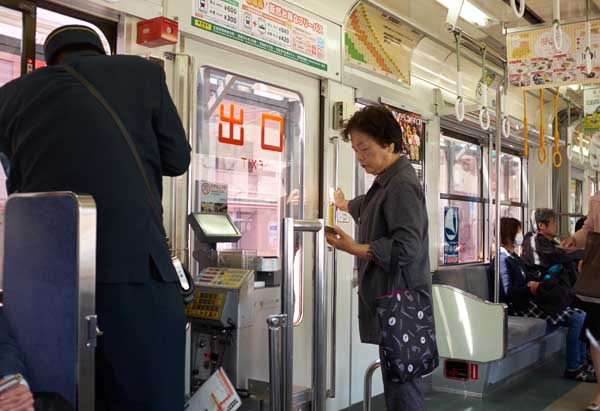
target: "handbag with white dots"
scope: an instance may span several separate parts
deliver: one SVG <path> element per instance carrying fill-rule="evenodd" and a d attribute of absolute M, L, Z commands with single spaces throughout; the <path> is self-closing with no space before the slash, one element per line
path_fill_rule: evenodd
<path fill-rule="evenodd" d="M 376 312 L 380 327 L 381 338 L 380 345 L 382 349 L 382 364 L 395 381 L 403 383 L 432 373 L 439 364 L 438 351 L 436 341 L 431 292 L 428 286 L 412 288 L 402 272 L 402 267 L 396 267 L 401 272 L 393 277 L 395 283 L 403 279 L 405 287 L 390 287 L 393 291 L 376 299 Z"/>

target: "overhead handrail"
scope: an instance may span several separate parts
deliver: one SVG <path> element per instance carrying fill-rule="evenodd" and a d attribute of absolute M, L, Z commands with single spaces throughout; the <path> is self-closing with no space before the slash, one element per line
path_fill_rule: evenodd
<path fill-rule="evenodd" d="M 560 15 L 560 0 L 553 0 L 553 15 L 554 17 L 552 25 L 553 25 L 553 36 L 554 46 L 558 51 L 562 51 L 563 41 L 563 31 L 561 26 Z"/>
<path fill-rule="evenodd" d="M 511 0 L 511 6 L 513 10 L 513 11 L 517 17 L 521 18 L 524 16 L 525 10 L 525 0 L 520 0 L 519 2 L 519 6 L 517 9 L 516 0 Z"/>
<path fill-rule="evenodd" d="M 590 11 L 590 0 L 586 0 L 586 20 L 585 24 L 586 36 L 586 47 L 584 55 L 586 71 L 586 76 L 591 76 L 593 67 L 592 66 L 592 60 L 594 55 L 591 49 L 591 34 Z"/>
<path fill-rule="evenodd" d="M 457 84 L 456 82 L 457 90 L 457 99 L 455 107 L 455 112 L 457 120 L 461 122 L 464 120 L 465 114 L 465 107 L 463 98 L 462 93 L 462 79 L 461 64 L 460 47 L 462 32 L 454 32 L 455 38 L 456 47 L 457 69 Z"/>
<path fill-rule="evenodd" d="M 545 146 L 545 138 L 544 111 L 543 107 L 544 103 L 544 90 L 540 88 L 539 95 L 540 114 L 539 135 L 539 146 L 537 151 L 538 161 L 542 164 L 546 163 L 547 157 L 547 150 Z"/>
<path fill-rule="evenodd" d="M 554 168 L 560 168 L 562 164 L 562 156 L 560 152 L 559 144 L 560 138 L 559 132 L 558 113 L 558 106 L 559 94 L 557 89 L 557 93 L 554 96 L 554 125 L 553 129 L 554 145 L 552 160 Z"/>
<path fill-rule="evenodd" d="M 529 148 L 528 137 L 528 129 L 527 108 L 527 97 L 526 92 L 527 91 L 523 90 L 523 99 L 524 103 L 523 104 L 524 110 L 523 121 L 524 127 L 523 131 L 524 147 L 524 156 L 527 160 L 528 158 L 528 152 Z"/>
<path fill-rule="evenodd" d="M 481 65 L 482 69 L 482 73 L 481 78 L 478 84 L 478 91 L 480 95 L 481 99 L 481 106 L 479 116 L 479 120 L 481 128 L 486 131 L 490 129 L 491 120 L 489 111 L 488 106 L 488 85 L 486 79 L 486 60 L 487 50 L 485 46 L 481 47 L 482 63 Z"/>

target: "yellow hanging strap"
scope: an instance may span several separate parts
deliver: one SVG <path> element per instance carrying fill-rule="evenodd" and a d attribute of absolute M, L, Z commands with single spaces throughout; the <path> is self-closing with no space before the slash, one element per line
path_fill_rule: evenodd
<path fill-rule="evenodd" d="M 559 144 L 560 140 L 559 132 L 558 117 L 559 90 L 557 88 L 554 98 L 554 131 L 553 135 L 554 139 L 553 162 L 553 166 L 556 168 L 560 168 L 562 164 L 562 156 L 560 152 Z"/>
<path fill-rule="evenodd" d="M 544 103 L 544 90 L 540 88 L 540 96 L 539 100 L 540 110 L 540 123 L 539 127 L 540 145 L 537 152 L 538 157 L 538 161 L 542 164 L 546 163 L 547 157 L 547 150 L 545 146 L 544 123 L 544 111 L 543 107 Z"/>
<path fill-rule="evenodd" d="M 527 99 L 526 92 L 527 91 L 523 90 L 524 112 L 523 121 L 524 127 L 523 131 L 524 147 L 524 156 L 527 160 L 528 156 L 528 151 L 529 147 L 528 142 L 528 130 L 527 109 Z"/>

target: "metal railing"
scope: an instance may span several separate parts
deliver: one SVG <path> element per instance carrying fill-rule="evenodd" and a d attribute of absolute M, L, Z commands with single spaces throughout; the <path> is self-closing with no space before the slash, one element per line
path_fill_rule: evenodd
<path fill-rule="evenodd" d="M 376 360 L 368 367 L 365 373 L 364 382 L 364 390 L 363 407 L 363 411 L 371 411 L 372 382 L 372 378 L 374 373 L 377 369 L 381 367 L 380 360 Z"/>

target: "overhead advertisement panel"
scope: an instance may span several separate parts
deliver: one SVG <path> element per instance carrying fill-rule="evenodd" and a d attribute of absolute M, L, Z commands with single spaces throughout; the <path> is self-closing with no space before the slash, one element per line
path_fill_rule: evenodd
<path fill-rule="evenodd" d="M 403 83 L 410 84 L 411 65 L 412 51 L 424 36 L 399 20 L 373 6 L 360 2 L 354 9 L 347 21 L 345 28 L 345 60 L 347 64 L 367 71 L 376 73 Z"/>
<path fill-rule="evenodd" d="M 575 84 L 591 84 L 600 82 L 600 20 L 591 20 L 590 25 L 590 50 L 592 54 L 590 75 L 586 73 L 586 63 L 585 59 L 588 42 L 586 38 L 586 22 L 561 24 L 562 34 L 562 44 L 559 51 L 556 46 L 554 38 L 553 27 L 548 27 L 530 30 L 512 32 L 507 35 L 507 55 L 509 74 L 509 81 L 512 86 L 533 89 L 557 87 Z"/>
<path fill-rule="evenodd" d="M 213 33 L 248 46 L 256 48 L 322 71 L 328 72 L 327 47 L 327 22 L 316 17 L 291 8 L 280 1 L 274 0 L 197 0 L 195 11 L 191 21 L 193 27 Z"/>

